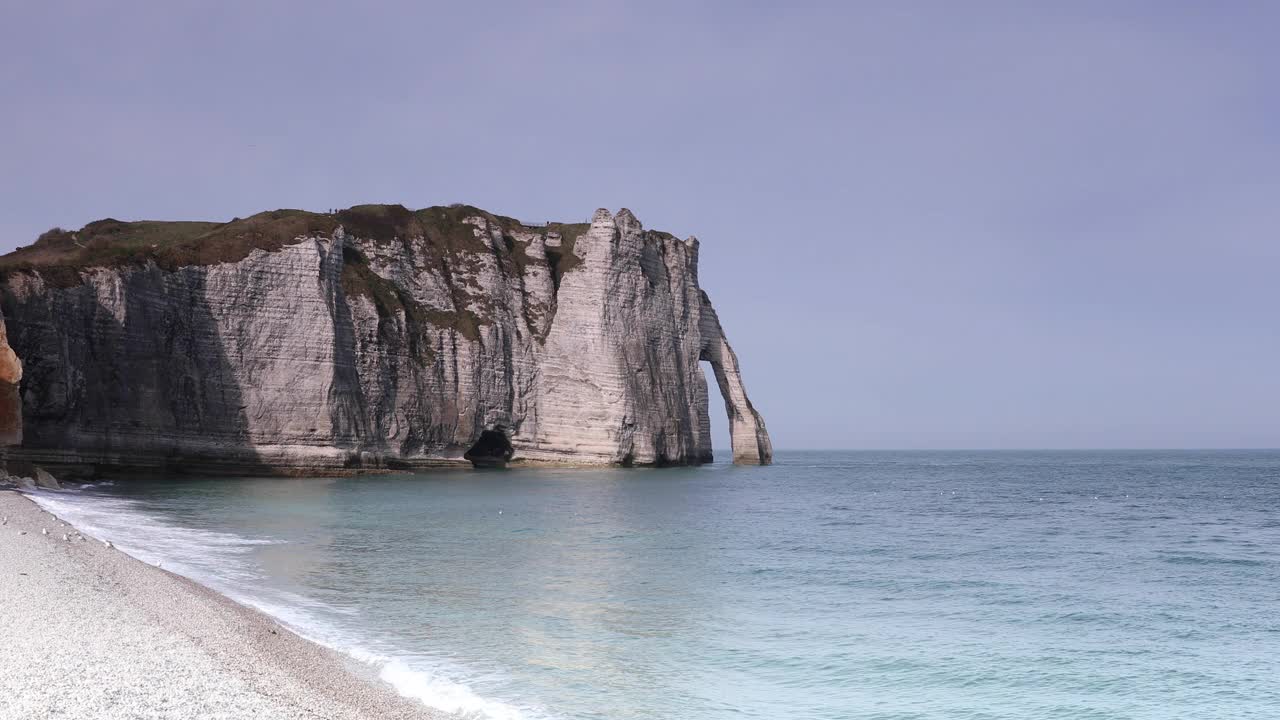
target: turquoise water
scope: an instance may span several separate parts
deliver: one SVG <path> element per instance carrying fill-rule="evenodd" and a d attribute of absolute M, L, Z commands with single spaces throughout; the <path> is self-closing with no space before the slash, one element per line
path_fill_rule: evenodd
<path fill-rule="evenodd" d="M 779 452 L 775 466 L 647 470 L 518 470 L 331 479 L 251 479 L 118 483 L 40 497 L 51 508 L 129 551 L 270 611 L 304 634 L 367 660 L 404 693 L 475 718 L 648 719 L 794 718 L 799 720 L 1265 718 L 1280 717 L 1280 452 L 1134 452 Z"/>

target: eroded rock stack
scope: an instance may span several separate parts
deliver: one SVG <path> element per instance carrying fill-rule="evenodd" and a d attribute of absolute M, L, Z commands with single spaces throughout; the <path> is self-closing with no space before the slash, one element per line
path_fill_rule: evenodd
<path fill-rule="evenodd" d="M 405 468 L 480 459 L 476 464 L 531 463 L 650 465 L 699 463 L 711 460 L 708 390 L 699 362 L 711 363 L 730 416 L 735 461 L 768 464 L 772 452 L 763 421 L 747 398 L 733 352 L 697 279 L 698 241 L 647 230 L 629 211 L 597 211 L 590 223 L 530 226 L 465 205 L 412 211 L 398 206 L 362 206 L 330 214 L 277 211 L 223 224 L 98 221 L 75 233 L 56 231 L 0 260 L 4 308 L 11 318 L 10 339 L 26 367 L 24 455 L 48 465 L 269 472 Z"/>

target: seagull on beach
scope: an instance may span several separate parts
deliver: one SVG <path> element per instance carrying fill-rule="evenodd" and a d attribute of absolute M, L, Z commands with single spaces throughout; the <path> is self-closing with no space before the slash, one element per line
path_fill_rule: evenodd
<path fill-rule="evenodd" d="M 47 535 L 49 534 L 47 528 L 42 528 L 42 535 L 48 536 Z"/>
<path fill-rule="evenodd" d="M 109 549 L 113 549 L 114 547 L 112 543 L 108 540 L 104 540 L 104 546 Z"/>

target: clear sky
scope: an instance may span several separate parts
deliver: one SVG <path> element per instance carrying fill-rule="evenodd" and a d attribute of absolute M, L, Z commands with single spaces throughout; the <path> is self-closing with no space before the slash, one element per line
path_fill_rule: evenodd
<path fill-rule="evenodd" d="M 97 218 L 223 220 L 281 206 L 320 210 L 373 201 L 420 206 L 464 202 L 528 220 L 585 220 L 596 207 L 631 208 L 647 226 L 702 239 L 702 279 L 742 360 L 747 387 L 779 447 L 1280 447 L 1280 242 L 1280 53 L 1274 44 L 1280 5 L 1267 2 L 886 2 L 551 3 L 5 2 L 0 11 L 0 250 L 27 244 L 50 225 L 77 227 Z"/>

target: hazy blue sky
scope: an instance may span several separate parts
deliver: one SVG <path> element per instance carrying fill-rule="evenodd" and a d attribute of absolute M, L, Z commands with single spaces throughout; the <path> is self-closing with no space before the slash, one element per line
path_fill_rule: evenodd
<path fill-rule="evenodd" d="M 320 210 L 366 202 L 396 202 L 415 207 L 463 201 L 525 219 L 586 219 L 595 207 L 630 207 L 646 225 L 702 239 L 702 278 L 743 361 L 746 382 L 779 447 L 883 447 L 1280 446 L 1280 242 L 1280 53 L 1274 44 L 1280 4 L 1168 2 L 524 3 L 363 3 L 179 2 L 5 2 L 0 12 L 0 243 L 7 251 L 54 225 L 77 227 L 92 219 L 225 219 L 279 206 Z"/>

